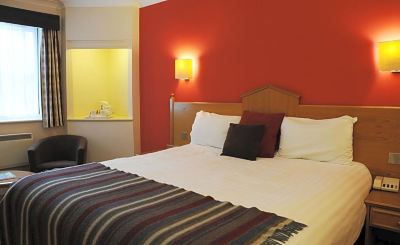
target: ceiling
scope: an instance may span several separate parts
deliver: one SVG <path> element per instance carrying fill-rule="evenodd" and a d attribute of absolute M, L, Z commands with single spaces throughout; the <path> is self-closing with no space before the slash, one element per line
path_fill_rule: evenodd
<path fill-rule="evenodd" d="M 139 0 L 139 3 L 141 7 L 143 7 L 151 5 L 165 1 L 167 0 Z"/>
<path fill-rule="evenodd" d="M 99 7 L 120 6 L 137 6 L 144 7 L 155 4 L 160 2 L 167 1 L 165 0 L 61 0 L 59 1 L 63 2 L 66 7 Z"/>

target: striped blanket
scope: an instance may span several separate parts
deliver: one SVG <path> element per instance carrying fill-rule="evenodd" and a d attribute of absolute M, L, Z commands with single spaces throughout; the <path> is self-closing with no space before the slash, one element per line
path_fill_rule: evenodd
<path fill-rule="evenodd" d="M 35 244 L 39 245 L 52 244 L 69 245 L 74 244 L 282 244 L 305 227 L 305 225 L 271 213 L 263 212 L 255 208 L 248 208 L 233 205 L 228 202 L 222 202 L 171 185 L 163 184 L 132 174 L 110 169 L 101 164 L 93 163 L 65 169 L 45 172 L 22 179 L 7 192 L 0 205 L 1 211 L 0 215 L 2 244 Z"/>

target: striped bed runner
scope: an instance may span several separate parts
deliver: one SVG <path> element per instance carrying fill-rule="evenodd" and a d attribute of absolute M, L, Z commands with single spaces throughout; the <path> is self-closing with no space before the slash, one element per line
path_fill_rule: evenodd
<path fill-rule="evenodd" d="M 181 188 L 156 182 L 137 175 L 111 169 L 99 163 L 93 163 L 65 169 L 45 172 L 22 179 L 7 192 L 0 205 L 1 211 L 0 219 L 2 244 L 34 244 L 38 245 L 53 244 L 67 245 L 88 244 L 267 244 L 281 244 L 303 229 L 305 225 L 271 213 L 263 212 L 255 208 L 248 208 L 233 205 L 228 202 L 221 202 Z"/>

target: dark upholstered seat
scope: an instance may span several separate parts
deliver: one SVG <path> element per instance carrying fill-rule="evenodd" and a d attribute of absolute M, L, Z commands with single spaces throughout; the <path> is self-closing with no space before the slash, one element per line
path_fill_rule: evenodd
<path fill-rule="evenodd" d="M 33 145 L 28 149 L 28 156 L 30 167 L 30 171 L 34 172 L 38 172 L 52 169 L 57 168 L 69 167 L 85 163 L 86 161 L 87 142 L 86 138 L 81 136 L 69 135 L 59 135 L 42 139 Z"/>

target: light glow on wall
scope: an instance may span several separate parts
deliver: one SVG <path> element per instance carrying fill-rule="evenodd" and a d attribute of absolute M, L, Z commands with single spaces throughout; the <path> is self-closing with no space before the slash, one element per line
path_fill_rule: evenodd
<path fill-rule="evenodd" d="M 178 48 L 173 52 L 173 56 L 178 59 L 188 59 L 192 60 L 192 77 L 190 80 L 195 82 L 199 74 L 200 69 L 199 60 L 200 57 L 202 52 L 201 53 L 200 49 L 191 47 L 181 47 L 183 48 Z"/>

